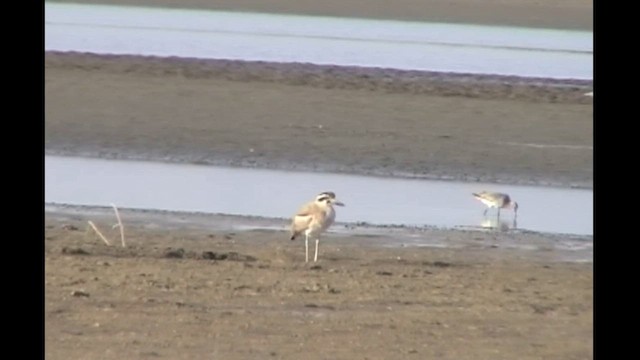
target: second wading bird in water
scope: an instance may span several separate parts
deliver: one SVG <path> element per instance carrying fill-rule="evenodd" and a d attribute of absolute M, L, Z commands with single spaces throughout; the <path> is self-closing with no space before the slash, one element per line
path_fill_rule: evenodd
<path fill-rule="evenodd" d="M 486 215 L 487 211 L 491 208 L 497 208 L 497 212 L 498 218 L 500 215 L 500 209 L 513 209 L 514 213 L 514 220 L 516 216 L 517 218 L 518 203 L 512 200 L 509 195 L 504 193 L 483 191 L 478 193 L 472 193 L 473 196 L 487 206 L 483 214 Z"/>
<path fill-rule="evenodd" d="M 316 196 L 314 200 L 303 205 L 293 218 L 291 226 L 291 240 L 295 240 L 296 237 L 303 233 L 305 234 L 305 261 L 308 262 L 308 242 L 309 238 L 315 239 L 315 251 L 314 262 L 316 262 L 318 257 L 319 236 L 332 225 L 335 219 L 335 211 L 332 205 L 343 206 L 345 205 L 336 199 L 335 193 L 331 192 L 322 192 Z"/>

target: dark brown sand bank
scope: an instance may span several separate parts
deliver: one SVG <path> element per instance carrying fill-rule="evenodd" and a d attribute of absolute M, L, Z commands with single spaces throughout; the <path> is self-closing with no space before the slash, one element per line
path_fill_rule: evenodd
<path fill-rule="evenodd" d="M 48 153 L 273 168 L 495 182 L 591 187 L 593 179 L 593 99 L 582 95 L 591 88 L 591 82 L 415 72 L 379 69 L 343 68 L 302 64 L 287 65 L 266 63 L 125 56 L 102 56 L 72 53 L 46 53 L 45 93 L 46 97 L 45 145 Z"/>

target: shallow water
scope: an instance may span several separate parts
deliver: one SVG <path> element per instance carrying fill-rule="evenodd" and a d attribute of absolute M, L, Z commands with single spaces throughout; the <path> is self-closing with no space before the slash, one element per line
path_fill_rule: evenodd
<path fill-rule="evenodd" d="M 313 199 L 316 194 L 323 191 L 334 191 L 346 207 L 337 207 L 337 220 L 341 222 L 386 225 L 432 226 L 450 228 L 496 228 L 505 231 L 513 228 L 542 232 L 584 235 L 593 235 L 593 194 L 591 190 L 487 184 L 371 177 L 336 174 L 308 173 L 134 161 L 127 161 L 51 156 L 45 156 L 45 202 L 78 205 L 92 205 L 107 206 L 114 202 L 118 207 L 259 216 L 274 218 L 289 218 L 302 203 Z M 520 205 L 516 223 L 511 211 L 503 210 L 499 221 L 493 209 L 483 217 L 484 206 L 472 197 L 470 193 L 483 190 L 508 192 Z"/>
<path fill-rule="evenodd" d="M 562 78 L 593 79 L 593 32 L 542 29 L 356 19 L 287 15 L 92 5 L 45 3 L 45 50 L 225 59 L 345 65 L 420 70 Z"/>

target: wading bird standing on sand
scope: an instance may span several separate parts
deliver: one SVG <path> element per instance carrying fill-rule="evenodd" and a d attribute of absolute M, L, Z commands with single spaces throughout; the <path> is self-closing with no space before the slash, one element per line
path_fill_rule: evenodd
<path fill-rule="evenodd" d="M 320 235 L 332 225 L 335 219 L 335 211 L 332 205 L 343 206 L 345 205 L 336 199 L 335 193 L 331 192 L 322 192 L 316 196 L 315 200 L 307 203 L 303 205 L 293 218 L 291 226 L 291 240 L 295 240 L 297 236 L 304 232 L 305 236 L 305 261 L 308 262 L 308 241 L 310 237 L 315 239 L 315 251 L 314 262 L 316 262 L 318 257 L 318 248 Z"/>
<path fill-rule="evenodd" d="M 500 215 L 500 209 L 506 208 L 513 209 L 514 213 L 514 218 L 517 217 L 518 204 L 510 198 L 508 194 L 493 192 L 483 191 L 478 193 L 472 193 L 473 196 L 487 206 L 483 214 L 486 215 L 487 211 L 491 208 L 497 208 L 498 218 Z"/>

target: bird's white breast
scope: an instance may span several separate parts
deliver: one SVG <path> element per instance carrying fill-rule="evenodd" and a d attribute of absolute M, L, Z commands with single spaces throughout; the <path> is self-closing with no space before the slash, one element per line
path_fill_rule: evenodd
<path fill-rule="evenodd" d="M 335 210 L 330 206 L 329 205 L 325 211 L 326 214 L 325 221 L 323 228 L 323 230 L 325 230 L 330 226 L 332 225 L 335 219 Z"/>

